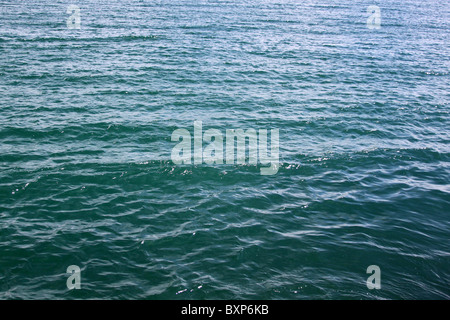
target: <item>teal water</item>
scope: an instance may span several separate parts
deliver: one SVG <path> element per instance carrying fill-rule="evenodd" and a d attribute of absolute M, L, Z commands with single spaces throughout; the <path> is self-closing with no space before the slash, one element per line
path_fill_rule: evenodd
<path fill-rule="evenodd" d="M 229 0 L 218 1 L 170 0 L 1 1 L 0 23 L 0 299 L 449 299 L 450 255 L 449 238 L 450 222 L 449 40 L 450 6 L 448 1 L 360 1 Z M 193 120 L 203 120 L 203 129 L 280 129 L 280 166 L 276 175 L 261 176 L 258 165 L 175 165 L 171 159 L 171 133 L 179 127 L 193 132 Z M 81 267 L 81 290 L 68 290 L 66 268 L 72 264 Z M 366 268 L 372 264 L 381 268 L 381 289 L 368 290 Z M 67 29 L 68 5 L 80 6 L 81 29 Z M 366 24 L 370 4 L 381 8 L 381 29 L 369 29 Z"/>

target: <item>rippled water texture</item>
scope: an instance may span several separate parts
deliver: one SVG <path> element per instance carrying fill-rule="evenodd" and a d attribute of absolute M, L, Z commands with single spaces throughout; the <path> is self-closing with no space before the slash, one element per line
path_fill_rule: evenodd
<path fill-rule="evenodd" d="M 0 299 L 64 299 L 449 299 L 450 253 L 449 245 L 450 181 L 449 166 L 449 38 L 450 6 L 448 1 L 309 1 L 257 0 L 215 1 L 173 0 L 1 1 L 0 25 Z M 274 176 L 260 175 L 260 165 L 173 165 L 171 133 L 179 127 L 193 132 L 193 120 L 203 120 L 203 129 L 280 129 L 280 169 Z M 68 290 L 66 268 L 72 264 L 81 267 L 81 290 Z M 372 264 L 381 268 L 381 289 L 368 290 L 366 268 Z M 381 29 L 369 29 L 366 23 L 370 4 L 381 8 Z M 80 6 L 81 29 L 67 29 L 68 5 Z"/>

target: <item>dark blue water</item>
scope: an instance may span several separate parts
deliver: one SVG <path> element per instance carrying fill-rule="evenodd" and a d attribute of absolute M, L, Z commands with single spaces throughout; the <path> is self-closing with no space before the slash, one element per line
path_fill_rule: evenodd
<path fill-rule="evenodd" d="M 284 0 L 216 1 L 170 0 L 1 1 L 0 21 L 0 299 L 449 299 L 450 254 L 449 239 L 450 222 L 449 39 L 450 7 L 448 1 L 292 1 Z M 203 130 L 216 129 L 225 134 L 227 129 L 279 129 L 279 167 L 275 175 L 260 175 L 261 164 L 174 164 L 170 154 L 176 144 L 170 138 L 175 129 L 187 129 L 193 136 L 195 120 L 203 122 Z M 368 290 L 366 268 L 376 264 L 381 269 L 381 288 Z M 81 290 L 69 290 L 66 284 L 70 264 L 81 268 Z M 367 7 L 372 4 L 380 7 L 381 28 L 369 29 Z M 72 4 L 80 7 L 80 29 L 69 29 L 67 7 Z"/>

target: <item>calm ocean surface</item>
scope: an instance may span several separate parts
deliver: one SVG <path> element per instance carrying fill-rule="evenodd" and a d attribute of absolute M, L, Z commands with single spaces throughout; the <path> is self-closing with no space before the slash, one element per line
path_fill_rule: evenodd
<path fill-rule="evenodd" d="M 450 5 L 448 1 L 375 1 L 225 0 L 221 1 L 167 0 L 10 1 L 0 0 L 0 299 L 450 299 L 450 123 L 449 119 L 450 79 Z M 260 175 L 260 165 L 192 164 L 175 165 L 171 159 L 171 132 L 182 127 L 193 134 L 193 120 L 203 121 L 203 129 L 279 129 L 279 171 L 273 175 Z M 81 267 L 81 290 L 69 290 L 66 285 L 68 265 Z M 376 264 L 381 270 L 381 289 L 368 290 L 366 268 Z M 367 28 L 367 6 L 378 5 L 381 11 L 381 29 Z M 67 28 L 67 7 L 72 4 L 80 7 L 81 29 Z"/>

